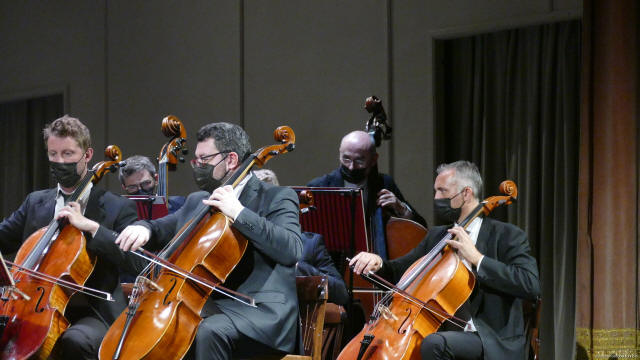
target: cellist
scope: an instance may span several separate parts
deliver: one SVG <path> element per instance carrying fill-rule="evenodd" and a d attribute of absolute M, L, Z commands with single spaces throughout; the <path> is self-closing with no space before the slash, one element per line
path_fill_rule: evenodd
<path fill-rule="evenodd" d="M 248 240 L 249 245 L 244 255 L 225 283 L 225 287 L 251 296 L 255 299 L 257 307 L 251 307 L 231 299 L 211 296 L 201 313 L 203 320 L 200 324 L 190 351 L 196 359 L 227 359 L 293 351 L 296 340 L 297 316 L 297 302 L 295 278 L 295 265 L 302 253 L 300 233 L 298 197 L 292 189 L 263 183 L 250 173 L 234 188 L 229 185 L 219 187 L 238 170 L 243 160 L 250 155 L 250 145 L 248 135 L 240 126 L 227 123 L 213 123 L 204 126 L 198 131 L 195 158 L 191 161 L 195 180 L 201 191 L 190 194 L 185 203 L 177 212 L 156 220 L 140 221 L 124 230 L 117 240 L 123 250 L 136 250 L 142 246 L 150 250 L 161 249 L 192 216 L 199 204 L 203 203 L 217 209 L 233 221 L 233 226 Z"/>
<path fill-rule="evenodd" d="M 66 199 L 76 188 L 83 177 L 87 174 L 93 154 L 89 129 L 78 119 L 66 115 L 48 124 L 43 131 L 45 145 L 50 165 L 51 174 L 57 183 L 57 187 L 30 193 L 19 208 L 0 223 L 0 251 L 7 253 L 15 252 L 26 238 L 40 228 L 49 224 L 54 217 L 58 219 L 66 218 L 71 225 L 84 232 L 87 242 L 87 251 L 98 256 L 95 268 L 85 285 L 93 288 L 111 293 L 116 302 L 111 302 L 88 297 L 78 293 L 70 300 L 64 315 L 72 324 L 62 335 L 55 344 L 62 358 L 87 359 L 97 358 L 97 352 L 101 341 L 109 326 L 124 308 L 126 303 L 119 284 L 118 268 L 132 268 L 139 264 L 139 260 L 134 256 L 122 252 L 115 243 L 117 234 L 113 231 L 120 231 L 137 219 L 135 206 L 132 201 L 93 186 L 88 195 L 76 202 L 66 203 Z"/>
<path fill-rule="evenodd" d="M 434 227 L 416 248 L 403 257 L 389 261 L 383 261 L 378 255 L 362 252 L 355 256 L 350 263 L 357 274 L 375 272 L 395 283 L 411 264 L 426 253 L 448 232 L 455 236 L 454 240 L 447 240 L 448 244 L 457 250 L 463 262 L 476 276 L 476 285 L 469 299 L 455 315 L 467 321 L 463 329 L 445 324 L 436 332 L 423 339 L 420 350 L 422 359 L 523 359 L 525 351 L 524 325 L 522 311 L 522 299 L 535 299 L 540 293 L 539 280 L 536 260 L 529 254 L 530 248 L 525 232 L 515 226 L 488 218 L 476 218 L 465 230 L 458 225 L 478 206 L 482 182 L 477 166 L 467 161 L 458 161 L 453 163 L 440 165 L 437 169 L 437 175 L 434 185 L 434 215 L 439 222 L 450 225 Z"/>

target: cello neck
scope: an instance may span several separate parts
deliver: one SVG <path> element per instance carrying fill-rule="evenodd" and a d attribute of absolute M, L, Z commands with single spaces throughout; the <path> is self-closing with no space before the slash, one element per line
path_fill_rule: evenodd
<path fill-rule="evenodd" d="M 165 199 L 165 204 L 168 200 L 168 169 L 167 162 L 166 157 L 159 161 L 158 168 L 158 183 L 156 195 L 159 196 L 163 196 Z"/>
<path fill-rule="evenodd" d="M 415 267 L 411 274 L 401 281 L 397 286 L 399 289 L 405 290 L 426 267 L 430 265 L 447 245 L 447 240 L 451 240 L 453 237 L 450 232 L 446 232 L 445 236 L 424 256 L 419 265 Z M 459 225 L 466 229 L 476 218 L 484 213 L 484 202 L 481 202 Z"/>

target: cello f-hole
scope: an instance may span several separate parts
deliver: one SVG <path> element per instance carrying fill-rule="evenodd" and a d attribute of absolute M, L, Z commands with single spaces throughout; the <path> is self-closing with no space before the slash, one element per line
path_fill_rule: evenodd
<path fill-rule="evenodd" d="M 163 300 L 163 305 L 167 306 L 168 305 L 172 302 L 171 301 L 167 301 L 168 298 L 171 293 L 175 287 L 176 285 L 176 280 L 177 279 L 173 278 L 169 281 L 173 282 L 169 290 L 166 294 Z"/>
<path fill-rule="evenodd" d="M 407 313 L 404 319 L 398 329 L 398 333 L 401 334 L 405 334 L 406 332 L 405 323 L 407 323 L 412 313 L 412 312 L 411 308 L 408 308 L 406 309 Z"/>
<path fill-rule="evenodd" d="M 39 297 L 35 305 L 35 309 L 34 310 L 35 312 L 40 313 L 44 311 L 44 307 L 40 308 L 39 309 L 42 300 L 44 296 L 45 292 L 45 290 L 42 286 L 38 286 L 36 289 L 36 290 L 41 292 Z"/>

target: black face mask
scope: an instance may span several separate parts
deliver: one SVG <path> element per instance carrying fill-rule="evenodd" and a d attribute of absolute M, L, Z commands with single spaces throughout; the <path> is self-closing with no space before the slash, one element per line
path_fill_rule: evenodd
<path fill-rule="evenodd" d="M 345 181 L 355 184 L 359 184 L 362 183 L 365 178 L 365 174 L 366 168 L 362 168 L 356 169 L 351 170 L 346 167 L 343 165 L 341 165 L 340 170 L 342 176 Z"/>
<path fill-rule="evenodd" d="M 193 175 L 194 179 L 199 189 L 212 193 L 214 190 L 222 185 L 222 181 L 227 175 L 229 171 L 228 170 L 221 179 L 217 179 L 213 178 L 212 174 L 216 166 L 220 164 L 226 157 L 226 156 L 215 165 L 207 164 L 201 167 L 199 166 L 193 167 Z"/>
<path fill-rule="evenodd" d="M 154 191 L 153 187 L 149 189 L 139 188 L 139 190 L 137 192 L 128 194 L 129 195 L 150 196 L 155 194 Z"/>
<path fill-rule="evenodd" d="M 451 208 L 451 200 L 462 193 L 462 191 L 450 198 L 434 199 L 434 215 L 435 221 L 437 225 L 447 225 L 455 223 L 459 218 L 461 214 L 461 210 L 462 205 L 458 208 Z"/>
<path fill-rule="evenodd" d="M 65 188 L 70 188 L 76 185 L 79 181 L 81 177 L 76 170 L 78 162 L 72 163 L 68 163 L 50 162 L 50 171 L 55 181 Z"/>

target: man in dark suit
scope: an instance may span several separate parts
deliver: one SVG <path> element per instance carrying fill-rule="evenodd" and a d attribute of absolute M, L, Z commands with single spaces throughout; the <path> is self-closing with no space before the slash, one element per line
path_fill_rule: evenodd
<path fill-rule="evenodd" d="M 448 244 L 456 249 L 463 262 L 476 276 L 476 285 L 469 299 L 462 307 L 469 316 L 463 329 L 442 331 L 443 327 L 437 332 L 426 337 L 421 344 L 422 359 L 523 359 L 525 351 L 524 324 L 522 310 L 522 299 L 535 299 L 540 293 L 537 265 L 535 259 L 529 254 L 530 250 L 526 235 L 522 230 L 512 225 L 488 218 L 476 218 L 464 229 L 457 225 L 467 218 L 479 204 L 479 196 L 482 186 L 482 180 L 476 165 L 466 161 L 459 161 L 449 164 L 443 164 L 437 170 L 438 174 L 434 184 L 435 195 L 434 210 L 436 217 L 454 226 L 440 226 L 433 228 L 417 247 L 405 256 L 391 261 L 384 261 L 375 254 L 361 253 L 354 257 L 350 263 L 358 274 L 378 271 L 379 275 L 396 282 L 408 267 L 425 254 L 449 232 L 456 237 L 452 240 L 447 240 Z"/>
<path fill-rule="evenodd" d="M 225 287 L 251 296 L 255 299 L 257 307 L 253 308 L 229 298 L 210 298 L 204 311 L 204 318 L 199 327 L 191 349 L 196 359 L 228 359 L 232 357 L 247 357 L 272 353 L 292 352 L 295 346 L 298 314 L 295 275 L 295 265 L 302 253 L 300 234 L 298 198 L 293 190 L 264 183 L 249 173 L 236 187 L 220 185 L 239 171 L 245 170 L 240 164 L 250 155 L 250 146 L 247 134 L 239 126 L 226 123 L 213 123 L 203 127 L 198 131 L 195 158 L 192 162 L 195 180 L 203 191 L 190 194 L 184 206 L 175 213 L 160 219 L 140 222 L 122 232 L 117 241 L 123 250 L 135 250 L 144 245 L 152 251 L 164 246 L 185 223 L 192 218 L 195 209 L 203 203 L 216 209 L 233 221 L 233 227 L 250 242 L 244 255 L 225 283 Z"/>
<path fill-rule="evenodd" d="M 302 259 L 296 264 L 296 275 L 303 276 L 309 276 L 326 275 L 328 279 L 328 289 L 329 287 L 328 301 L 340 305 L 346 305 L 349 299 L 349 297 L 344 280 L 337 270 L 331 257 L 324 244 L 323 236 L 319 234 L 310 232 L 302 232 L 303 246 L 303 254 Z"/>
<path fill-rule="evenodd" d="M 340 305 L 346 305 L 349 299 L 349 297 L 344 280 L 338 271 L 325 245 L 323 235 L 311 232 L 301 232 L 303 247 L 302 256 L 296 265 L 296 275 L 301 276 L 311 276 L 326 275 L 328 279 L 328 288 L 329 290 L 328 301 Z M 263 169 L 254 170 L 253 173 L 261 181 L 275 185 L 280 185 L 276 175 L 272 170 L 263 168 Z"/>
<path fill-rule="evenodd" d="M 63 358 L 97 358 L 97 352 L 101 341 L 109 326 L 124 308 L 126 303 L 120 285 L 118 274 L 120 267 L 134 271 L 139 261 L 132 256 L 121 251 L 115 243 L 117 234 L 112 230 L 120 231 L 137 219 L 135 206 L 132 201 L 92 186 L 88 196 L 81 196 L 78 202 L 66 202 L 66 198 L 77 188 L 81 179 L 87 174 L 89 163 L 93 154 L 89 130 L 77 119 L 65 116 L 54 121 L 44 129 L 44 138 L 50 163 L 52 174 L 58 184 L 56 188 L 31 192 L 18 209 L 0 223 L 0 248 L 2 252 L 9 253 L 17 251 L 27 237 L 40 228 L 48 225 L 54 217 L 58 219 L 67 218 L 72 225 L 84 232 L 87 242 L 87 251 L 97 257 L 96 266 L 84 286 L 111 293 L 115 302 L 101 300 L 78 293 L 70 301 L 64 315 L 72 324 L 61 336 L 56 345 Z"/>
<path fill-rule="evenodd" d="M 409 219 L 417 222 L 426 227 L 426 222 L 423 217 L 414 210 L 404 198 L 391 176 L 379 173 L 377 169 L 377 160 L 378 156 L 372 136 L 363 131 L 353 131 L 342 138 L 339 150 L 340 167 L 330 173 L 314 179 L 309 182 L 306 186 L 319 187 L 355 187 L 362 188 L 364 192 L 365 210 L 367 222 L 366 226 L 373 240 L 374 251 L 385 259 L 387 258 L 387 248 L 385 230 L 386 223 L 390 216 Z"/>

